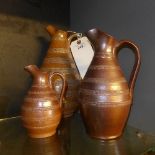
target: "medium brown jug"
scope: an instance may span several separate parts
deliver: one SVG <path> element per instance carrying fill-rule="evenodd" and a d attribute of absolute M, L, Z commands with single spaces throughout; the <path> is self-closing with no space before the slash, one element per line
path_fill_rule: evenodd
<path fill-rule="evenodd" d="M 62 110 L 61 109 L 63 96 L 65 92 L 65 85 L 66 85 L 64 77 L 59 73 L 55 73 L 49 74 L 50 73 L 40 71 L 35 65 L 30 65 L 25 67 L 25 70 L 29 72 L 33 77 L 33 81 L 32 86 L 28 92 L 28 93 L 25 98 L 22 107 L 22 112 L 21 114 L 24 127 L 28 129 L 28 133 L 30 137 L 37 138 L 42 138 L 51 136 L 55 134 L 56 133 L 56 129 L 61 119 Z M 60 76 L 63 82 L 63 85 L 59 101 L 52 86 L 52 78 L 55 76 Z"/>
<path fill-rule="evenodd" d="M 51 25 L 49 25 L 48 27 L 47 25 L 47 30 L 51 36 L 52 37 L 51 42 L 46 55 L 41 66 L 41 70 L 46 71 L 61 71 L 64 75 L 66 79 L 68 86 L 67 93 L 66 91 L 65 97 L 63 100 L 63 115 L 64 117 L 68 117 L 72 115 L 77 109 L 78 105 L 77 100 L 77 94 L 80 82 L 80 76 L 75 64 L 74 60 L 72 57 L 70 50 L 70 45 L 69 47 L 70 41 L 68 40 L 69 36 L 68 35 L 73 33 L 68 33 L 65 31 L 59 30 Z M 60 77 L 55 76 L 54 80 L 53 81 L 55 84 L 56 92 L 58 96 L 60 95 L 60 91 L 62 84 Z"/>
<path fill-rule="evenodd" d="M 88 134 L 92 137 L 101 139 L 105 140 L 109 139 L 113 139 L 119 137 L 122 133 L 129 114 L 130 109 L 133 96 L 133 91 L 135 83 L 140 66 L 140 54 L 138 49 L 136 45 L 131 42 L 126 40 L 118 41 L 111 36 L 97 29 L 93 29 L 85 33 L 93 45 L 95 50 L 94 57 L 82 82 L 80 88 L 80 109 Z M 131 48 L 135 55 L 135 63 L 131 75 L 130 80 L 128 84 L 119 65 L 117 57 L 119 50 L 126 47 Z"/>

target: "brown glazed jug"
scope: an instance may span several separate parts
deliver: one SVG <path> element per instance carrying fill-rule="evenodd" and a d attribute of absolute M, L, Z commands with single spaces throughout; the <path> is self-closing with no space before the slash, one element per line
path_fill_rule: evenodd
<path fill-rule="evenodd" d="M 47 25 L 47 30 L 51 36 L 52 37 L 51 42 L 46 55 L 41 66 L 41 70 L 46 71 L 61 71 L 64 75 L 68 85 L 68 87 L 67 91 L 63 100 L 63 115 L 64 117 L 68 117 L 72 115 L 77 109 L 78 105 L 77 100 L 77 95 L 78 89 L 80 82 L 80 76 L 75 64 L 74 60 L 72 57 L 70 50 L 70 43 L 68 39 L 70 33 L 68 33 L 65 31 L 59 30 L 51 25 L 49 25 L 48 27 Z M 59 97 L 60 94 L 60 90 L 62 86 L 62 82 L 58 76 L 55 76 L 53 81 L 55 84 L 56 92 Z"/>
<path fill-rule="evenodd" d="M 25 67 L 25 70 L 29 72 L 33 77 L 33 81 L 32 86 L 28 92 L 28 93 L 25 98 L 22 107 L 22 112 L 21 114 L 24 127 L 28 129 L 28 133 L 30 137 L 37 138 L 42 138 L 51 136 L 55 134 L 56 133 L 56 129 L 61 119 L 62 109 L 61 111 L 62 103 L 63 96 L 66 90 L 65 85 L 66 85 L 64 77 L 59 73 L 55 73 L 49 74 L 50 73 L 40 71 L 35 65 L 30 65 Z M 62 78 L 63 84 L 61 92 L 60 99 L 58 100 L 52 85 L 52 80 L 54 76 L 58 76 Z"/>
<path fill-rule="evenodd" d="M 97 29 L 91 29 L 86 34 L 93 46 L 95 50 L 94 57 L 81 84 L 80 89 L 80 98 L 79 96 L 80 104 L 80 109 L 86 128 L 88 134 L 92 137 L 101 139 L 105 140 L 112 139 L 119 137 L 122 133 L 129 114 L 130 109 L 133 96 L 133 91 L 135 83 L 140 66 L 140 54 L 137 46 L 131 42 L 126 40 L 118 41 L 111 36 Z M 131 75 L 130 80 L 128 84 L 119 65 L 118 61 L 117 56 L 121 48 L 127 48 L 131 48 L 135 55 L 135 63 Z"/>

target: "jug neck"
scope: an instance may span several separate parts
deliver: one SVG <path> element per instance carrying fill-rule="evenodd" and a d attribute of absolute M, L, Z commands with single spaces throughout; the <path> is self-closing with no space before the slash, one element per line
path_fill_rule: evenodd
<path fill-rule="evenodd" d="M 95 53 L 106 53 L 113 54 L 113 51 L 117 43 L 117 41 L 111 36 L 103 32 L 98 29 L 94 28 L 96 29 L 92 29 L 87 32 L 86 35 L 92 44 L 95 50 Z"/>
<path fill-rule="evenodd" d="M 30 73 L 32 75 L 33 79 L 33 85 L 35 85 L 40 86 L 38 85 L 42 86 L 45 85 L 49 85 L 49 84 L 48 80 L 49 82 L 49 77 L 48 73 L 40 71 L 38 67 L 35 65 L 28 65 L 30 66 L 26 66 L 24 69 Z"/>

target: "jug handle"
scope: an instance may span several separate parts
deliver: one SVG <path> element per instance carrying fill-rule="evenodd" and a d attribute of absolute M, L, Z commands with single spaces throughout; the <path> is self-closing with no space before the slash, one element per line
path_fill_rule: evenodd
<path fill-rule="evenodd" d="M 133 95 L 133 91 L 135 84 L 136 79 L 139 71 L 141 62 L 141 58 L 140 54 L 139 49 L 135 44 L 130 41 L 126 40 L 121 40 L 117 45 L 115 50 L 114 51 L 114 55 L 117 56 L 120 50 L 121 49 L 126 47 L 127 48 L 133 49 L 131 50 L 134 52 L 135 58 L 135 62 L 130 76 L 129 83 L 129 89 L 131 97 Z"/>
<path fill-rule="evenodd" d="M 59 104 L 60 102 L 60 107 L 62 107 L 62 104 L 63 98 L 67 90 L 67 88 L 66 90 L 67 86 L 65 78 L 62 74 L 57 72 L 52 72 L 54 73 L 49 74 L 49 82 L 52 87 L 52 78 L 56 75 L 61 77 L 59 78 L 61 78 L 63 83 L 60 95 Z"/>

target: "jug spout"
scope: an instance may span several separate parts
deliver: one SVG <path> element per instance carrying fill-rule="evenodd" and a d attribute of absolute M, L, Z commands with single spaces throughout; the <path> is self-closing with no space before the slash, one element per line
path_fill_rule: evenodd
<path fill-rule="evenodd" d="M 30 73 L 33 77 L 36 77 L 40 72 L 39 68 L 35 65 L 27 65 L 29 66 L 25 66 L 24 69 Z"/>
<path fill-rule="evenodd" d="M 87 32 L 86 33 L 87 36 L 92 43 L 95 44 L 95 41 L 96 43 L 98 36 L 99 38 L 99 34 L 101 34 L 101 31 L 99 29 L 95 28 L 93 29 L 92 29 Z"/>
<path fill-rule="evenodd" d="M 103 32 L 96 28 L 89 30 L 86 34 L 86 35 L 92 44 L 95 49 L 95 51 L 100 52 L 112 52 L 112 50 L 116 43 L 116 40 L 111 36 Z"/>
<path fill-rule="evenodd" d="M 68 48 L 68 45 L 67 32 L 59 29 L 56 29 L 58 28 L 52 25 L 48 25 L 46 28 L 47 31 L 52 38 L 52 40 L 50 44 L 50 47 L 48 48 Z"/>
<path fill-rule="evenodd" d="M 47 32 L 51 35 L 49 36 L 52 36 L 56 33 L 57 29 L 56 27 L 52 25 L 48 25 L 46 28 Z"/>

